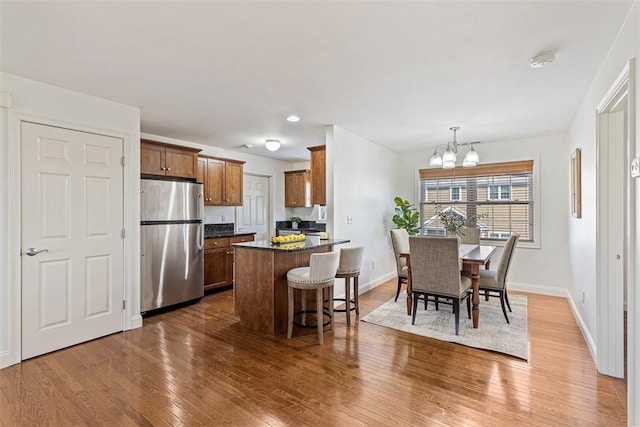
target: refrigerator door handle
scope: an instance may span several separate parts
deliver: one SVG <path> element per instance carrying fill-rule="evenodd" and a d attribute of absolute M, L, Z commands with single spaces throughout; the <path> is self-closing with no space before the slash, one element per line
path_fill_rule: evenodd
<path fill-rule="evenodd" d="M 204 246 L 204 225 L 203 223 L 199 223 L 198 226 L 198 250 L 202 250 Z"/>

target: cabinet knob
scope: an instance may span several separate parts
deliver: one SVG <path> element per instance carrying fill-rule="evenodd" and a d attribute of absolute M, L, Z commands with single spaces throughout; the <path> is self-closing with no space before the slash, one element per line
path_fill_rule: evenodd
<path fill-rule="evenodd" d="M 166 168 L 167 171 L 170 171 L 172 169 L 170 168 Z"/>

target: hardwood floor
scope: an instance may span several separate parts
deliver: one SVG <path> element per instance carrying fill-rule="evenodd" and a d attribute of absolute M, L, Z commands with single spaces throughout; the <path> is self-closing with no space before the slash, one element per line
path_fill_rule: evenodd
<path fill-rule="evenodd" d="M 325 330 L 325 344 L 319 347 L 315 330 L 295 329 L 293 339 L 264 337 L 244 331 L 233 316 L 232 291 L 208 295 L 198 304 L 146 318 L 143 328 L 120 333 L 32 359 L 0 371 L 0 425 L 243 425 L 324 425 L 400 426 L 405 425 L 626 425 L 625 409 L 611 378 L 598 374 L 565 299 L 528 294 L 530 356 L 528 363 L 512 357 L 421 337 L 357 321 L 347 328 L 343 313 L 337 314 L 335 331 Z M 393 296 L 396 288 L 394 279 L 360 297 L 362 317 Z"/>

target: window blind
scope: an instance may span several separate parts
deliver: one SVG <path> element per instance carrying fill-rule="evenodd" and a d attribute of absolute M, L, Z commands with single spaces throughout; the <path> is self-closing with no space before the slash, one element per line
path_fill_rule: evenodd
<path fill-rule="evenodd" d="M 444 235 L 445 231 L 437 215 L 438 210 L 450 210 L 466 219 L 478 218 L 471 224 L 480 228 L 482 240 L 506 240 L 511 232 L 519 233 L 521 241 L 532 241 L 534 225 L 533 174 L 533 160 L 482 165 L 471 168 L 437 169 L 421 169 L 419 181 L 420 198 L 421 234 L 428 235 Z M 451 201 L 451 188 L 459 188 L 460 200 Z"/>

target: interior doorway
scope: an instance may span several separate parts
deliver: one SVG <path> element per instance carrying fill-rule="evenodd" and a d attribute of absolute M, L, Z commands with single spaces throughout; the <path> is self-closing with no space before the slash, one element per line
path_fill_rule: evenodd
<path fill-rule="evenodd" d="M 627 390 L 634 390 L 633 378 L 628 378 L 625 360 L 634 363 L 634 307 L 626 301 L 635 301 L 634 276 L 634 268 L 635 199 L 632 189 L 630 173 L 630 163 L 634 155 L 635 123 L 635 113 L 632 99 L 634 64 L 630 61 L 601 102 L 597 109 L 597 197 L 596 233 L 597 347 L 597 367 L 601 373 L 627 380 Z"/>
<path fill-rule="evenodd" d="M 269 193 L 270 183 L 270 178 L 266 176 L 248 174 L 244 174 L 243 179 L 243 205 L 236 208 L 237 231 L 244 233 L 255 233 L 255 241 L 266 240 L 269 238 L 269 222 L 270 202 L 271 198 Z"/>

